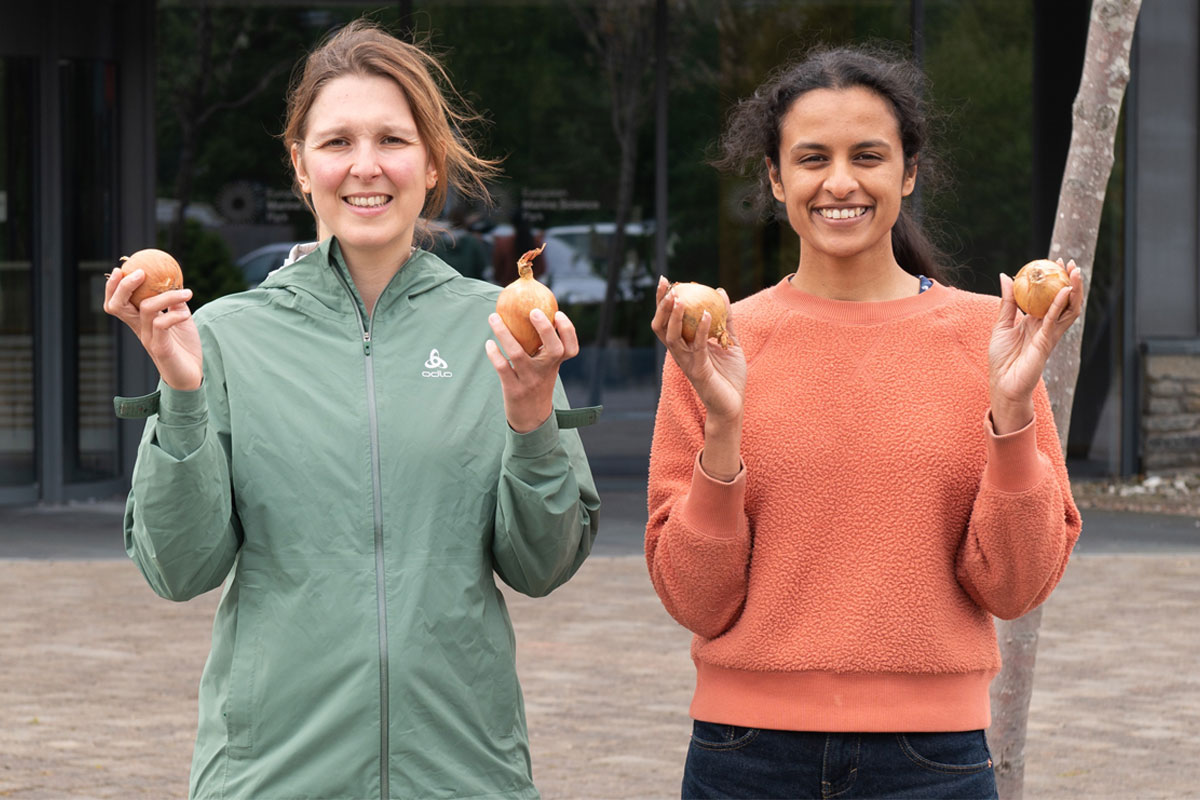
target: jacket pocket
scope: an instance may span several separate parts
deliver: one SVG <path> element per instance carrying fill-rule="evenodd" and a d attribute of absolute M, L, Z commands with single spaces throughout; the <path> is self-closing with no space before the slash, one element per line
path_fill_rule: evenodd
<path fill-rule="evenodd" d="M 223 714 L 226 722 L 229 756 L 237 758 L 247 758 L 255 753 L 255 720 L 260 708 L 259 684 L 263 651 L 263 639 L 261 627 L 261 604 L 258 588 L 244 585 L 239 588 L 237 620 L 227 696 Z"/>

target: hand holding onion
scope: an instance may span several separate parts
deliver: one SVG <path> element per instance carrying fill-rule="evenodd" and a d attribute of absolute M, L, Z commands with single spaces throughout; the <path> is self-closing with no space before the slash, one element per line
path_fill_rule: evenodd
<path fill-rule="evenodd" d="M 530 265 L 542 248 L 524 254 L 518 262 L 519 277 L 498 296 L 496 313 L 490 315 L 489 323 L 497 341 L 486 340 L 485 347 L 489 358 L 500 377 L 507 421 L 516 433 L 527 433 L 542 425 L 553 412 L 553 395 L 561 363 L 579 353 L 579 347 L 576 332 L 571 322 L 558 308 L 552 292 L 533 277 Z"/>
<path fill-rule="evenodd" d="M 1023 288 L 1018 293 L 1017 280 L 1001 274 L 1001 302 L 988 349 L 991 416 L 996 433 L 1003 434 L 1018 430 L 1033 420 L 1033 394 L 1052 352 L 1066 331 L 1081 314 L 1083 302 L 1082 273 L 1072 260 L 1067 264 L 1039 259 L 1023 269 Z M 1024 314 L 1018 312 L 1018 302 L 1025 303 Z"/>
<path fill-rule="evenodd" d="M 183 287 L 182 272 L 176 260 L 166 252 L 154 249 L 144 249 L 121 259 L 121 266 L 106 276 L 104 311 L 126 323 L 137 336 L 165 382 L 174 389 L 185 391 L 197 389 L 203 380 L 202 353 L 199 335 L 187 305 L 192 293 Z"/>
<path fill-rule="evenodd" d="M 738 430 L 744 402 L 746 378 L 746 365 L 743 352 L 734 339 L 728 299 L 723 291 L 695 283 L 669 283 L 661 277 L 656 295 L 658 303 L 651 327 L 670 352 L 673 359 L 690 382 L 707 410 L 710 423 L 721 420 L 735 422 Z"/>

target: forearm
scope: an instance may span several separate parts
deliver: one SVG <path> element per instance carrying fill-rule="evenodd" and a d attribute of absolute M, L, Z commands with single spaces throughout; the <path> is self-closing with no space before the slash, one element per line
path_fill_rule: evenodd
<path fill-rule="evenodd" d="M 218 436 L 211 428 L 203 391 L 181 393 L 163 387 L 159 415 L 148 420 L 140 447 L 125 515 L 125 542 L 127 551 L 156 592 L 169 599 L 186 600 L 218 586 L 232 565 L 241 541 L 232 507 L 227 454 Z"/>
<path fill-rule="evenodd" d="M 981 607 L 1002 618 L 1021 616 L 1045 600 L 1060 578 L 1081 528 L 1081 520 L 1070 495 L 1069 483 L 1061 458 L 1053 459 L 1038 448 L 1038 427 L 1044 421 L 1040 419 L 1015 432 L 1003 435 L 989 431 L 988 461 L 973 508 L 967 535 L 960 550 L 957 569 L 960 582 Z M 1040 432 L 1043 447 L 1058 447 L 1052 430 Z"/>
<path fill-rule="evenodd" d="M 721 481 L 709 475 L 694 456 L 688 481 L 664 475 L 658 465 L 652 465 L 650 480 L 650 512 L 646 540 L 646 559 L 652 582 L 668 613 L 687 629 L 707 638 L 713 638 L 728 630 L 740 614 L 747 592 L 750 549 L 749 525 L 744 509 L 745 475 L 741 473 L 731 481 Z"/>
<path fill-rule="evenodd" d="M 701 466 L 708 475 L 719 481 L 731 481 L 741 472 L 742 413 L 729 417 L 717 417 L 709 414 L 705 419 L 704 434 L 704 444 L 700 459 Z"/>
<path fill-rule="evenodd" d="M 505 582 L 525 595 L 542 596 L 557 588 L 574 574 L 590 552 L 598 527 L 599 498 L 577 432 L 560 430 L 553 414 L 541 426 L 527 435 L 509 431 L 501 468 L 492 552 L 496 571 Z"/>

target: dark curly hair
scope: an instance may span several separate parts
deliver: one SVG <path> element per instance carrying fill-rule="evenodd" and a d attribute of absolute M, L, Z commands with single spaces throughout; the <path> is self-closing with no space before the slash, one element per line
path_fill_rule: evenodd
<path fill-rule="evenodd" d="M 920 159 L 920 184 L 927 190 L 941 182 L 939 164 L 928 145 L 931 124 L 926 102 L 926 75 L 910 61 L 878 46 L 815 47 L 801 60 L 778 67 L 752 95 L 739 101 L 730 113 L 719 143 L 720 154 L 712 163 L 716 168 L 745 175 L 757 173 L 759 185 L 755 203 L 760 210 L 776 208 L 771 190 L 770 169 L 778 170 L 780 164 L 781 130 L 784 117 L 802 94 L 815 89 L 846 89 L 861 87 L 871 90 L 887 101 L 897 120 L 906 168 L 913 168 Z M 953 270 L 945 264 L 945 257 L 904 203 L 892 231 L 893 250 L 900 267 L 912 274 L 922 274 L 948 284 Z"/>

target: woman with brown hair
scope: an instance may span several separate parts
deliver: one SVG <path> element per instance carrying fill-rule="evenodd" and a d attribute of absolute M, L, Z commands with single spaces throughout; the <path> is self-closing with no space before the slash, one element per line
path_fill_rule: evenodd
<path fill-rule="evenodd" d="M 570 578 L 588 555 L 597 527 L 598 496 L 557 374 L 561 363 L 579 352 L 575 330 L 565 315 L 530 315 L 543 346 L 528 356 L 494 312 L 498 287 L 463 277 L 417 244 L 452 184 L 462 196 L 482 197 L 496 166 L 473 152 L 461 128 L 471 115 L 454 110 L 441 66 L 422 50 L 359 21 L 339 31 L 310 55 L 289 96 L 284 136 L 300 193 L 329 234 L 317 248 L 250 291 L 211 302 L 191 317 L 187 290 L 171 291 L 133 307 L 128 298 L 144 276 L 116 271 L 107 284 L 105 308 L 136 331 L 161 374 L 160 390 L 139 403 L 147 420 L 126 513 L 126 549 L 157 593 L 182 601 L 225 583 L 199 693 L 199 724 L 191 775 L 192 798 L 536 797 L 514 654 L 514 634 L 496 578 L 529 595 L 543 596 Z"/>

